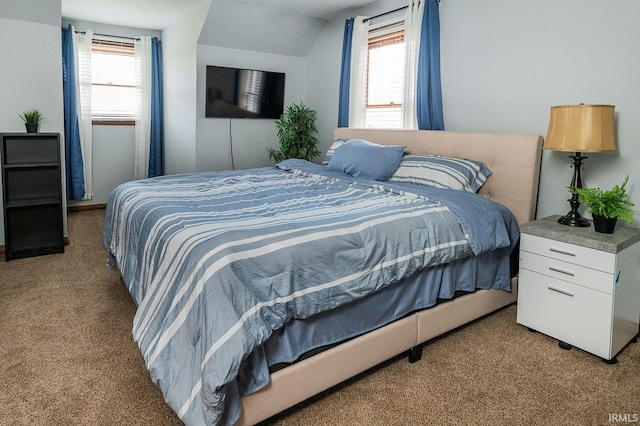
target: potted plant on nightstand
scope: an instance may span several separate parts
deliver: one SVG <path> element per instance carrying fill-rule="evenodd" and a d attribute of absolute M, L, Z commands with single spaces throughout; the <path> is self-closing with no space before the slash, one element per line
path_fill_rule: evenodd
<path fill-rule="evenodd" d="M 298 104 L 294 103 L 287 107 L 283 115 L 275 123 L 278 131 L 277 133 L 280 140 L 280 149 L 277 150 L 271 147 L 267 148 L 269 152 L 269 158 L 279 162 L 291 158 L 296 158 L 308 160 L 321 154 L 317 148 L 317 140 L 313 133 L 317 132 L 316 123 L 317 113 L 302 103 Z"/>
<path fill-rule="evenodd" d="M 37 133 L 39 124 L 44 118 L 40 111 L 36 109 L 33 109 L 26 111 L 21 114 L 19 114 L 20 118 L 24 121 L 27 133 Z"/>
<path fill-rule="evenodd" d="M 613 233 L 618 219 L 623 220 L 631 224 L 633 220 L 634 211 L 629 207 L 635 205 L 627 197 L 626 188 L 629 178 L 628 174 L 621 185 L 615 185 L 611 190 L 603 191 L 599 188 L 578 188 L 570 186 L 569 191 L 578 195 L 579 202 L 587 205 L 594 221 L 594 227 L 596 232 L 605 233 Z"/>

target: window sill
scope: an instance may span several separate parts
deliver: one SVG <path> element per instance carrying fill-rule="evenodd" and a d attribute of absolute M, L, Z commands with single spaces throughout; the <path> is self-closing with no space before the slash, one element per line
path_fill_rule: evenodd
<path fill-rule="evenodd" d="M 124 126 L 135 126 L 135 120 L 92 120 L 92 125 L 105 125 Z"/>

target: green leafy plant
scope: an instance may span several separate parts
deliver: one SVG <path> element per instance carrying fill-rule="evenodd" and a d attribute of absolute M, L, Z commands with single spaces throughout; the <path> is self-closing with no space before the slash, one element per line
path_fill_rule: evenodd
<path fill-rule="evenodd" d="M 44 118 L 44 117 L 40 112 L 40 111 L 36 109 L 32 109 L 27 111 L 26 111 L 21 114 L 19 114 L 20 118 L 26 123 L 24 124 L 33 124 L 31 125 L 39 124 Z"/>
<path fill-rule="evenodd" d="M 571 193 L 578 195 L 579 202 L 583 203 L 589 207 L 589 213 L 607 218 L 616 218 L 632 224 L 634 212 L 629 206 L 635 206 L 627 197 L 626 188 L 629 178 L 628 174 L 621 185 L 615 185 L 611 190 L 603 191 L 599 188 L 578 188 L 571 186 L 567 187 Z"/>
<path fill-rule="evenodd" d="M 287 107 L 282 116 L 275 123 L 278 131 L 277 134 L 280 141 L 280 149 L 277 150 L 271 147 L 267 148 L 269 152 L 269 158 L 279 162 L 289 158 L 295 158 L 309 160 L 321 154 L 317 148 L 317 140 L 314 135 L 317 131 L 316 125 L 317 113 L 302 103 L 298 104 L 294 103 Z"/>

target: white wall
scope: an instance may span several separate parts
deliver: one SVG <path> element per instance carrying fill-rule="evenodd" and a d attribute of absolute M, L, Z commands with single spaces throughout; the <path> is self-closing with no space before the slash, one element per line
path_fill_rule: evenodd
<path fill-rule="evenodd" d="M 69 206 L 106 204 L 111 193 L 115 187 L 123 183 L 133 180 L 134 172 L 134 158 L 135 126 L 107 125 L 93 125 L 92 129 L 93 141 L 93 188 L 94 194 L 92 200 L 76 201 L 68 201 Z"/>
<path fill-rule="evenodd" d="M 342 46 L 345 16 L 331 21 L 327 24 L 307 57 L 307 105 L 318 112 L 317 126 L 318 130 L 317 138 L 319 151 L 324 154 L 332 142 L 333 131 L 337 125 L 340 72 L 342 52 Z"/>
<path fill-rule="evenodd" d="M 25 132 L 25 126 L 18 113 L 34 108 L 40 109 L 44 117 L 38 130 L 42 132 L 63 132 L 63 119 L 61 45 L 61 31 L 59 27 L 22 20 L 4 19 L 0 16 L 0 57 L 2 61 L 2 76 L 0 82 L 0 129 L 5 132 Z"/>
<path fill-rule="evenodd" d="M 169 28 L 164 29 L 162 33 L 163 41 L 165 138 L 164 153 L 164 170 L 165 174 L 192 172 L 196 170 L 196 117 L 197 41 L 209 8 L 209 2 L 202 7 L 188 14 Z"/>
<path fill-rule="evenodd" d="M 206 65 L 211 65 L 255 69 L 285 73 L 285 104 L 304 102 L 306 82 L 306 62 L 304 58 L 201 45 L 198 46 L 197 85 L 197 126 L 196 171 L 217 170 L 232 170 L 231 152 L 233 151 L 233 169 L 243 169 L 273 165 L 268 156 L 267 145 L 278 149 L 279 143 L 274 119 L 239 119 L 205 118 Z"/>
<path fill-rule="evenodd" d="M 37 108 L 42 112 L 45 118 L 40 127 L 40 132 L 52 132 L 63 133 L 63 108 L 61 50 L 61 36 L 59 20 L 52 26 L 50 14 L 60 16 L 60 0 L 39 0 L 37 10 L 30 11 L 35 7 L 25 8 L 23 2 L 3 0 L 0 10 L 0 58 L 2 65 L 0 84 L 0 129 L 4 132 L 25 132 L 25 127 L 18 114 L 28 109 Z M 4 245 L 4 227 L 0 227 L 0 244 Z M 0 224 L 5 221 L 0 207 Z M 64 219 L 64 232 L 66 236 L 66 218 L 65 214 Z M 61 136 L 61 146 L 65 143 Z"/>
<path fill-rule="evenodd" d="M 640 130 L 640 50 L 637 45 L 640 38 L 640 3 L 636 0 L 619 0 L 612 2 L 597 0 L 493 0 L 482 2 L 471 0 L 445 0 L 440 3 L 441 33 L 441 67 L 445 129 L 455 131 L 512 132 L 546 135 L 550 106 L 560 104 L 599 103 L 616 105 L 617 138 L 619 151 L 615 154 L 589 154 L 583 172 L 584 185 L 608 188 L 621 181 L 628 172 L 631 176 L 629 187 L 632 201 L 636 203 L 636 219 L 640 224 L 640 172 L 634 161 L 640 154 L 640 144 L 636 143 Z M 325 145 L 330 137 L 331 125 L 337 122 L 337 106 L 341 37 L 345 15 L 328 23 L 308 57 L 309 103 L 317 108 L 322 119 L 321 137 Z M 538 211 L 538 217 L 566 213 L 569 209 L 567 190 L 573 171 L 566 153 L 544 152 Z M 364 10 L 359 14 L 372 14 L 379 10 L 391 10 L 404 4 L 397 1 L 384 1 Z"/>

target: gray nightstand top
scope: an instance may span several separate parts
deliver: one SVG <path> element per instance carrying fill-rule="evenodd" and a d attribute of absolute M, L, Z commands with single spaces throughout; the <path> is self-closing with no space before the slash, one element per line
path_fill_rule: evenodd
<path fill-rule="evenodd" d="M 622 225 L 619 220 L 613 234 L 596 233 L 592 225 L 589 227 L 574 227 L 560 224 L 556 221 L 560 218 L 560 215 L 553 215 L 524 224 L 520 228 L 521 233 L 528 234 L 589 248 L 612 253 L 616 253 L 640 240 L 640 229 Z"/>

